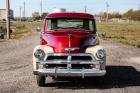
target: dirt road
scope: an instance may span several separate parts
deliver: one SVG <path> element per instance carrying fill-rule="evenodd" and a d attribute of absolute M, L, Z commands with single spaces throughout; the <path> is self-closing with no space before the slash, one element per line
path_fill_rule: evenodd
<path fill-rule="evenodd" d="M 112 42 L 113 41 L 102 41 L 101 43 L 105 48 L 107 52 L 107 74 L 106 76 L 102 78 L 88 79 L 76 79 L 69 81 L 63 81 L 55 82 L 50 79 L 52 78 L 47 78 L 48 85 L 47 83 L 46 87 L 40 88 L 37 86 L 35 77 L 32 73 L 32 51 L 35 45 L 39 44 L 39 35 L 36 33 L 34 33 L 30 36 L 16 41 L 6 42 L 1 42 L 0 45 L 0 93 L 140 93 L 140 49 L 121 44 Z"/>

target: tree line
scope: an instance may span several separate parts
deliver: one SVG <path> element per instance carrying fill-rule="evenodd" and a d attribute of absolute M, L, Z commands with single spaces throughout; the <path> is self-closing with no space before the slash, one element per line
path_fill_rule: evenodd
<path fill-rule="evenodd" d="M 106 20 L 108 14 L 108 19 L 116 18 L 123 19 L 127 19 L 136 21 L 140 21 L 140 10 L 135 10 L 131 9 L 126 12 L 122 14 L 118 13 L 120 12 L 115 12 L 111 13 L 103 12 L 99 14 L 95 15 L 96 16 L 100 16 L 102 20 Z M 34 21 L 39 20 L 45 19 L 45 17 L 49 14 L 47 13 L 42 13 L 40 16 L 39 12 L 34 12 L 32 16 L 32 17 Z"/>
<path fill-rule="evenodd" d="M 38 20 L 42 20 L 45 19 L 48 14 L 49 13 L 42 13 L 40 16 L 39 12 L 34 12 L 32 15 L 32 17 L 34 21 Z"/>
<path fill-rule="evenodd" d="M 118 12 L 109 13 L 107 14 L 106 12 L 103 12 L 96 16 L 99 16 L 103 19 L 107 19 L 106 18 L 108 14 L 108 18 L 109 19 L 116 18 L 123 19 L 127 19 L 131 20 L 140 21 L 140 10 L 135 10 L 131 9 L 126 12 L 127 13 L 121 14 Z"/>

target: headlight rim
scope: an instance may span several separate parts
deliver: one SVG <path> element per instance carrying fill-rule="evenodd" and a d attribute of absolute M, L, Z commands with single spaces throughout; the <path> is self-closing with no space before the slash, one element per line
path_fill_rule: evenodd
<path fill-rule="evenodd" d="M 39 60 L 43 60 L 45 57 L 46 55 L 45 53 L 44 50 L 41 49 L 38 49 L 34 53 L 35 58 L 39 59 Z M 39 54 L 38 54 L 40 52 L 42 53 L 42 56 L 41 57 L 39 57 Z M 38 53 L 37 53 L 38 52 Z"/>
<path fill-rule="evenodd" d="M 105 51 L 103 49 L 99 49 L 98 51 L 97 49 L 96 56 L 97 58 L 101 60 L 105 58 Z M 102 55 L 101 53 L 102 57 L 98 55 L 101 55 L 97 53 L 99 53 L 99 50 L 101 52 L 102 50 Z"/>

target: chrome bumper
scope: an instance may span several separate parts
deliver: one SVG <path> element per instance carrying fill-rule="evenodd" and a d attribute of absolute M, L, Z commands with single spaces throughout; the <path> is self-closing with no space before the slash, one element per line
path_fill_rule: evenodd
<path fill-rule="evenodd" d="M 101 70 L 96 68 L 90 69 L 61 69 L 55 68 L 49 69 L 43 68 L 45 69 L 39 69 L 35 71 L 34 72 L 35 75 L 49 76 L 53 76 L 58 77 L 56 76 L 70 77 L 80 77 L 84 78 L 85 77 L 100 76 L 104 76 L 106 74 L 106 70 Z"/>
<path fill-rule="evenodd" d="M 35 75 L 49 76 L 62 77 L 60 76 L 65 77 L 80 77 L 84 78 L 85 77 L 100 76 L 104 76 L 106 73 L 105 66 L 105 62 L 104 60 L 98 61 L 96 60 L 92 54 L 88 53 L 71 54 L 60 54 L 50 53 L 49 55 L 48 53 L 44 60 L 41 61 L 37 60 L 36 60 L 33 62 L 37 64 L 35 65 L 38 65 L 36 70 L 33 71 Z M 85 67 L 77 68 L 73 68 L 72 64 L 79 64 L 83 65 L 83 66 L 88 64 L 89 65 L 94 65 L 98 67 L 88 68 L 83 68 Z M 39 67 L 39 65 L 49 65 L 51 64 L 57 64 L 55 65 L 61 64 L 65 64 L 68 66 L 64 67 L 47 67 L 49 68 L 42 66 L 44 67 Z M 102 67 L 103 64 L 103 69 Z"/>

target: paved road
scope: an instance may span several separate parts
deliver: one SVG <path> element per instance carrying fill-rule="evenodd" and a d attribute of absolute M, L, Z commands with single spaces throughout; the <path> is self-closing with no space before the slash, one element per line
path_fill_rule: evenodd
<path fill-rule="evenodd" d="M 37 33 L 33 33 L 32 35 L 25 38 L 23 38 L 19 40 L 8 42 L 1 42 L 0 45 L 0 93 L 140 93 L 140 49 L 121 44 L 112 42 L 113 41 L 101 41 L 101 43 L 105 48 L 107 52 L 107 74 L 106 76 L 101 78 L 87 79 L 78 79 L 68 80 L 56 82 L 47 77 L 47 79 L 48 85 L 47 83 L 46 87 L 40 88 L 37 86 L 35 77 L 32 73 L 32 53 L 33 47 L 39 43 L 39 36 Z"/>

